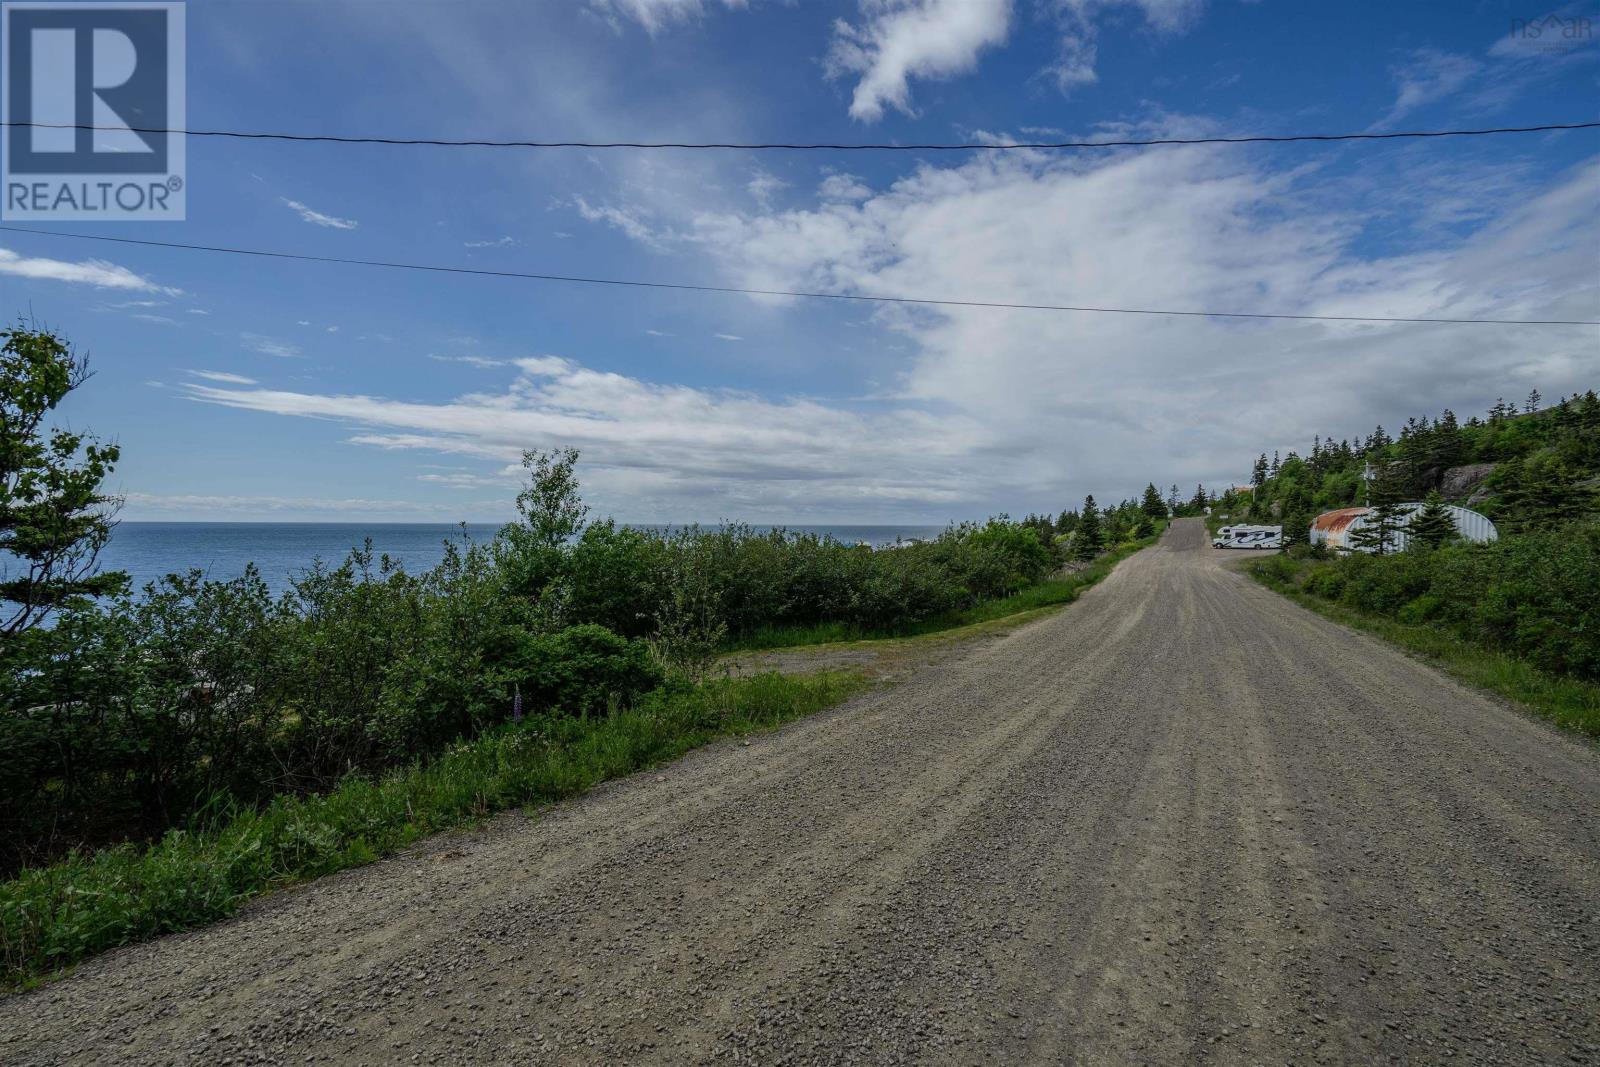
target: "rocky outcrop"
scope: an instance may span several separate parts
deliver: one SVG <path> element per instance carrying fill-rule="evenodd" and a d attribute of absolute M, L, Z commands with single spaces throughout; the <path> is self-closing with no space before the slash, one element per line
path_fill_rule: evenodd
<path fill-rule="evenodd" d="M 1496 463 L 1479 463 L 1448 468 L 1442 474 L 1439 484 L 1439 492 L 1446 500 L 1460 500 L 1465 498 L 1472 502 L 1479 502 L 1488 495 L 1479 491 L 1483 484 L 1496 468 Z"/>

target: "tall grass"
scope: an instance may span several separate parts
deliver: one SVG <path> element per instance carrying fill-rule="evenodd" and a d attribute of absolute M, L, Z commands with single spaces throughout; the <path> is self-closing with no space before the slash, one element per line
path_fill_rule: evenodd
<path fill-rule="evenodd" d="M 659 690 L 632 707 L 603 718 L 542 716 L 496 727 L 433 758 L 376 776 L 352 775 L 326 794 L 278 797 L 264 807 L 217 812 L 199 829 L 170 831 L 150 847 L 125 846 L 67 858 L 0 884 L 0 986 L 23 987 L 100 951 L 216 921 L 268 890 L 372 862 L 430 834 L 518 805 L 547 803 L 575 795 L 603 781 L 669 760 L 718 737 L 765 729 L 838 703 L 869 684 L 853 672 L 831 672 L 799 676 L 766 674 Z"/>

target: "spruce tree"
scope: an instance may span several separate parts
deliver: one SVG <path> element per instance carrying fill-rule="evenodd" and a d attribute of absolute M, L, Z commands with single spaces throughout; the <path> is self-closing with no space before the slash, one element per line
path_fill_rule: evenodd
<path fill-rule="evenodd" d="M 1150 482 L 1144 490 L 1141 507 L 1145 514 L 1152 520 L 1160 520 L 1168 517 L 1168 509 L 1166 504 L 1162 499 L 1160 491 Z"/>
<path fill-rule="evenodd" d="M 1369 487 L 1369 511 L 1364 517 L 1364 523 L 1351 536 L 1352 546 L 1382 555 L 1392 552 L 1397 542 L 1397 533 L 1403 524 L 1403 485 L 1400 471 L 1392 465 L 1383 465 L 1376 468 Z"/>
<path fill-rule="evenodd" d="M 1105 540 L 1098 508 L 1092 495 L 1087 495 L 1073 537 L 1072 543 L 1074 558 L 1085 561 L 1091 560 L 1103 550 Z"/>
<path fill-rule="evenodd" d="M 1423 508 L 1413 515 L 1407 527 L 1408 542 L 1411 547 L 1435 548 L 1459 537 L 1459 533 L 1454 520 L 1438 491 L 1434 490 L 1427 495 Z"/>

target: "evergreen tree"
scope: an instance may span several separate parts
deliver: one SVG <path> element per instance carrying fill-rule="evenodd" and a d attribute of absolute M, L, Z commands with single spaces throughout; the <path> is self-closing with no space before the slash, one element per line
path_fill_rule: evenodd
<path fill-rule="evenodd" d="M 1410 546 L 1435 548 L 1460 536 L 1454 520 L 1438 491 L 1434 490 L 1427 495 L 1423 508 L 1414 514 L 1407 526 L 1407 533 Z"/>
<path fill-rule="evenodd" d="M 1251 485 L 1258 489 L 1263 485 L 1267 477 L 1268 463 L 1266 455 L 1262 453 L 1253 467 Z"/>
<path fill-rule="evenodd" d="M 1196 492 L 1189 505 L 1195 515 L 1203 515 L 1210 505 L 1210 501 L 1206 494 L 1204 487 L 1197 484 Z"/>
<path fill-rule="evenodd" d="M 1088 495 L 1085 500 L 1073 537 L 1073 554 L 1076 559 L 1087 561 L 1092 559 L 1103 550 L 1105 542 L 1100 513 L 1092 495 Z"/>
<path fill-rule="evenodd" d="M 1162 500 L 1160 491 L 1150 482 L 1144 491 L 1141 506 L 1143 512 L 1153 520 L 1164 519 L 1168 517 L 1168 509 L 1166 503 Z"/>
<path fill-rule="evenodd" d="M 1525 402 L 1524 412 L 1531 414 L 1539 410 L 1539 406 L 1542 400 L 1542 396 L 1537 389 L 1533 389 L 1529 394 Z"/>
<path fill-rule="evenodd" d="M 1542 455 L 1526 461 L 1517 456 L 1504 463 L 1495 473 L 1494 481 L 1500 492 L 1502 509 L 1509 525 L 1518 531 L 1542 528 L 1581 518 L 1596 507 L 1596 493 L 1580 483 L 1580 479 L 1560 461 L 1548 455 Z"/>
<path fill-rule="evenodd" d="M 38 626 L 57 609 L 89 597 L 118 593 L 126 587 L 127 575 L 117 572 L 98 573 L 98 555 L 110 538 L 117 499 L 102 492 L 102 484 L 120 458 L 118 446 L 101 444 L 92 435 L 43 426 L 45 418 L 87 378 L 86 362 L 53 333 L 20 325 L 0 332 L 0 637 L 8 638 Z"/>
<path fill-rule="evenodd" d="M 1382 556 L 1392 551 L 1397 543 L 1397 532 L 1403 524 L 1404 512 L 1402 508 L 1404 489 L 1401 472 L 1395 467 L 1383 465 L 1376 468 L 1369 486 L 1369 511 L 1364 517 L 1364 524 L 1351 535 L 1352 546 L 1369 551 Z"/>

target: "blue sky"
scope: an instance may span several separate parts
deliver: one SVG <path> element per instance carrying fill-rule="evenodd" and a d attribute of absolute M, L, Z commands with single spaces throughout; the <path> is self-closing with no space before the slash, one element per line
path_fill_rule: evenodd
<path fill-rule="evenodd" d="M 96 373 L 64 415 L 122 443 L 126 519 L 495 520 L 508 515 L 521 447 L 579 446 L 588 496 L 599 510 L 629 521 L 918 522 L 1047 509 L 1135 493 L 1146 482 L 1220 485 L 1247 477 L 1251 456 L 1451 406 L 1464 416 L 1537 386 L 1547 397 L 1600 385 L 1600 328 L 1258 323 L 974 309 L 929 310 L 402 273 L 5 235 L 0 236 L 0 306 L 57 327 L 91 355 Z M 1600 134 L 1584 131 L 1469 140 L 977 155 L 477 150 L 190 140 L 188 222 L 56 225 L 76 232 L 342 256 L 717 285 L 984 300 L 1347 315 L 1600 319 Z M 895 141 L 1323 132 L 1592 121 L 1600 44 L 1513 36 L 1512 20 L 1548 14 L 1521 5 L 1445 3 L 1309 5 L 1229 0 L 866 0 L 838 4 L 703 0 L 251 3 L 207 0 L 188 7 L 188 110 L 190 126 L 458 138 Z"/>

